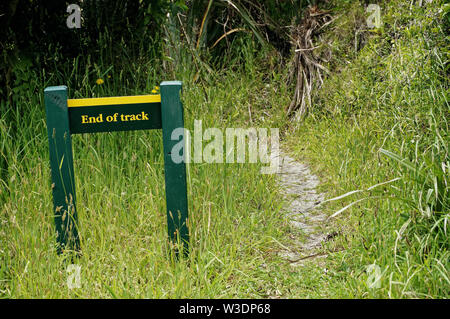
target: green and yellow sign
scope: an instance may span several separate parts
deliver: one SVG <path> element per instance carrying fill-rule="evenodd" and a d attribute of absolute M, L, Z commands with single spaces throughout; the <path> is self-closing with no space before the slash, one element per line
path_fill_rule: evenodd
<path fill-rule="evenodd" d="M 171 134 L 174 129 L 184 127 L 183 110 L 180 95 L 182 84 L 178 81 L 167 81 L 160 84 L 160 95 L 154 95 L 75 99 L 67 99 L 67 86 L 48 87 L 44 90 L 49 146 L 54 212 L 58 246 L 58 254 L 67 249 L 81 250 L 77 225 L 76 197 L 71 136 L 75 134 L 120 131 L 155 129 L 162 129 L 164 154 L 168 232 L 170 241 L 183 243 L 186 252 L 189 244 L 189 233 L 186 223 L 188 215 L 186 175 L 185 162 L 174 163 L 171 158 L 171 150 L 177 142 L 171 139 Z"/>
<path fill-rule="evenodd" d="M 162 129 L 161 116 L 161 95 L 144 95 L 142 96 L 115 97 L 99 98 L 77 99 L 69 99 L 67 103 L 69 110 L 69 121 L 72 134 L 81 133 L 88 133 L 118 131 L 136 130 L 145 129 Z"/>

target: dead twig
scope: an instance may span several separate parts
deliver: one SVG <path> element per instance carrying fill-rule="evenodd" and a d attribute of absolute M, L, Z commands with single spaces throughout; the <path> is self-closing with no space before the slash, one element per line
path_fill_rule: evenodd
<path fill-rule="evenodd" d="M 341 248 L 330 251 L 320 253 L 316 253 L 311 255 L 305 256 L 295 260 L 289 260 L 290 263 L 295 263 L 304 260 L 321 256 L 324 256 L 333 253 L 340 252 L 345 250 L 345 248 Z"/>
<path fill-rule="evenodd" d="M 289 81 L 296 81 L 293 99 L 287 108 L 287 113 L 290 116 L 297 112 L 300 118 L 306 113 L 307 109 L 312 103 L 312 94 L 314 90 L 320 87 L 323 81 L 322 76 L 322 72 L 328 72 L 328 70 L 320 63 L 322 59 L 314 54 L 315 49 L 320 48 L 322 44 L 315 46 L 313 40 L 324 26 L 334 21 L 327 11 L 320 11 L 317 6 L 312 6 L 306 12 L 305 16 L 300 24 L 295 27 L 291 33 L 291 41 L 295 51 L 291 72 L 289 76 Z"/>

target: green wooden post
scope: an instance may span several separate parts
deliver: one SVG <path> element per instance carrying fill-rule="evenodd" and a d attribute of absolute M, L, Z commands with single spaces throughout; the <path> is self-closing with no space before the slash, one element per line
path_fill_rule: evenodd
<path fill-rule="evenodd" d="M 77 219 L 75 187 L 71 138 L 69 126 L 69 119 L 67 103 L 67 86 L 55 86 L 44 89 L 44 97 L 46 110 L 51 172 L 52 188 L 53 195 L 55 223 L 57 234 L 57 239 L 58 245 L 57 250 L 59 255 L 65 248 L 80 251 L 80 246 L 77 225 Z"/>
<path fill-rule="evenodd" d="M 173 141 L 171 137 L 173 130 L 177 128 L 184 128 L 183 111 L 183 107 L 180 98 L 180 94 L 182 86 L 181 81 L 165 81 L 160 84 L 161 100 L 161 109 L 165 173 L 165 183 L 167 211 L 168 231 L 169 239 L 175 243 L 179 241 L 184 244 L 184 253 L 187 254 L 189 247 L 189 233 L 187 225 L 188 212 L 187 195 L 187 187 L 185 162 L 175 163 L 172 159 L 171 152 L 174 146 L 178 141 Z"/>

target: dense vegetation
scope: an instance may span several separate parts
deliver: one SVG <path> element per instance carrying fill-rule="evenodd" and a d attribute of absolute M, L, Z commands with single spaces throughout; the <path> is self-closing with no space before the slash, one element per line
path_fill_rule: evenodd
<path fill-rule="evenodd" d="M 278 297 L 449 298 L 450 286 L 449 217 L 448 52 L 449 6 L 442 1 L 380 1 L 382 24 L 375 28 L 367 28 L 366 1 L 214 1 L 210 0 L 164 1 L 84 1 L 82 29 L 68 29 L 65 24 L 67 2 L 54 1 L 33 1 L 26 7 L 18 0 L 2 2 L 0 16 L 6 27 L 1 36 L 0 97 L 0 296 L 7 298 L 34 297 L 212 297 Z M 314 167 L 330 200 L 319 207 L 331 215 L 321 231 L 338 234 L 321 247 L 327 258 L 310 258 L 300 267 L 294 267 L 277 253 L 282 249 L 298 250 L 291 238 L 304 236 L 298 229 L 293 229 L 283 211 L 276 177 L 259 175 L 260 164 L 188 164 L 188 188 L 192 250 L 188 260 L 170 260 L 166 243 L 164 189 L 160 133 L 152 131 L 84 135 L 73 138 L 83 257 L 76 261 L 82 268 L 82 289 L 66 289 L 68 259 L 55 253 L 43 91 L 46 86 L 66 84 L 71 98 L 150 93 L 161 80 L 183 80 L 186 127 L 192 130 L 195 118 L 203 120 L 203 127 L 281 127 L 284 150 Z M 381 271 L 377 287 L 369 287 L 373 277 L 371 264 Z"/>
<path fill-rule="evenodd" d="M 361 190 L 326 207 L 330 214 L 341 212 L 334 219 L 336 228 L 343 236 L 332 245 L 343 247 L 344 251 L 329 259 L 332 279 L 325 280 L 346 296 L 428 298 L 449 296 L 449 252 L 448 225 L 450 201 L 448 180 L 450 165 L 448 150 L 450 112 L 448 101 L 448 27 L 442 19 L 444 8 L 441 4 L 415 6 L 408 2 L 392 1 L 383 8 L 383 28 L 370 35 L 366 45 L 350 58 L 345 51 L 340 56 L 350 62 L 336 71 L 325 82 L 315 101 L 311 116 L 297 130 L 287 144 L 297 154 L 310 160 L 322 176 L 327 189 L 336 195 Z M 369 263 L 378 265 L 382 274 L 379 289 L 367 289 L 365 280 L 371 275 L 364 271 Z M 342 25 L 348 23 L 362 11 L 356 3 L 347 7 L 350 17 L 340 18 Z M 370 188 L 375 185 L 389 181 L 393 182 Z M 344 211 L 340 210 L 350 204 L 355 204 Z M 294 143 L 300 139 L 304 143 Z"/>

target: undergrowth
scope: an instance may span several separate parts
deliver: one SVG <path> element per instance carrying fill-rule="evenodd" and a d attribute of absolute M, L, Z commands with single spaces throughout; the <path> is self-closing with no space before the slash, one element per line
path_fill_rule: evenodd
<path fill-rule="evenodd" d="M 359 24 L 364 22 L 364 10 L 358 1 L 336 1 L 332 14 L 336 19 L 328 25 L 323 37 L 333 49 L 322 88 L 316 94 L 308 114 L 301 123 L 288 123 L 284 113 L 293 91 L 286 84 L 287 72 L 277 65 L 273 52 L 259 51 L 250 37 L 241 37 L 232 43 L 225 67 L 215 70 L 200 63 L 195 53 L 180 46 L 167 47 L 162 60 L 147 58 L 152 52 L 143 52 L 137 61 L 129 61 L 125 54 L 122 63 L 109 65 L 107 46 L 101 45 L 97 56 L 82 56 L 59 64 L 57 51 L 53 57 L 54 67 L 46 70 L 26 59 L 16 64 L 12 98 L 0 103 L 0 296 L 4 298 L 221 298 L 225 297 L 258 298 L 277 297 L 448 298 L 450 293 L 448 172 L 449 168 L 448 143 L 448 39 L 443 22 L 446 7 L 440 1 L 419 5 L 410 1 L 381 2 L 383 24 L 379 29 L 367 30 Z M 283 202 L 274 176 L 261 176 L 259 164 L 192 164 L 187 165 L 191 240 L 191 252 L 188 259 L 173 260 L 169 253 L 167 242 L 161 133 L 157 131 L 120 132 L 73 136 L 76 191 L 83 256 L 75 261 L 81 268 L 81 288 L 69 289 L 67 285 L 69 259 L 56 255 L 43 91 L 46 86 L 66 84 L 71 98 L 147 94 L 162 80 L 182 79 L 186 127 L 192 131 L 195 120 L 203 120 L 203 127 L 281 127 L 285 149 L 312 165 L 329 197 L 343 196 L 320 206 L 331 216 L 327 225 L 339 235 L 325 244 L 323 250 L 331 253 L 319 262 L 312 258 L 300 267 L 293 267 L 277 253 L 292 244 L 294 231 L 282 210 Z"/>
<path fill-rule="evenodd" d="M 306 122 L 296 127 L 296 132 L 287 143 L 294 153 L 310 162 L 321 176 L 330 197 L 341 197 L 322 206 L 330 214 L 329 225 L 341 234 L 331 245 L 345 249 L 328 257 L 329 282 L 337 296 L 350 297 L 412 298 L 447 298 L 450 292 L 449 211 L 450 206 L 448 178 L 450 169 L 448 123 L 449 116 L 448 91 L 447 37 L 443 21 L 444 5 L 438 1 L 420 6 L 404 1 L 390 1 L 381 4 L 383 26 L 378 29 L 369 31 L 366 44 L 347 65 L 329 77 L 316 97 L 315 107 Z M 336 20 L 335 25 L 346 24 L 353 19 L 352 15 Z"/>

